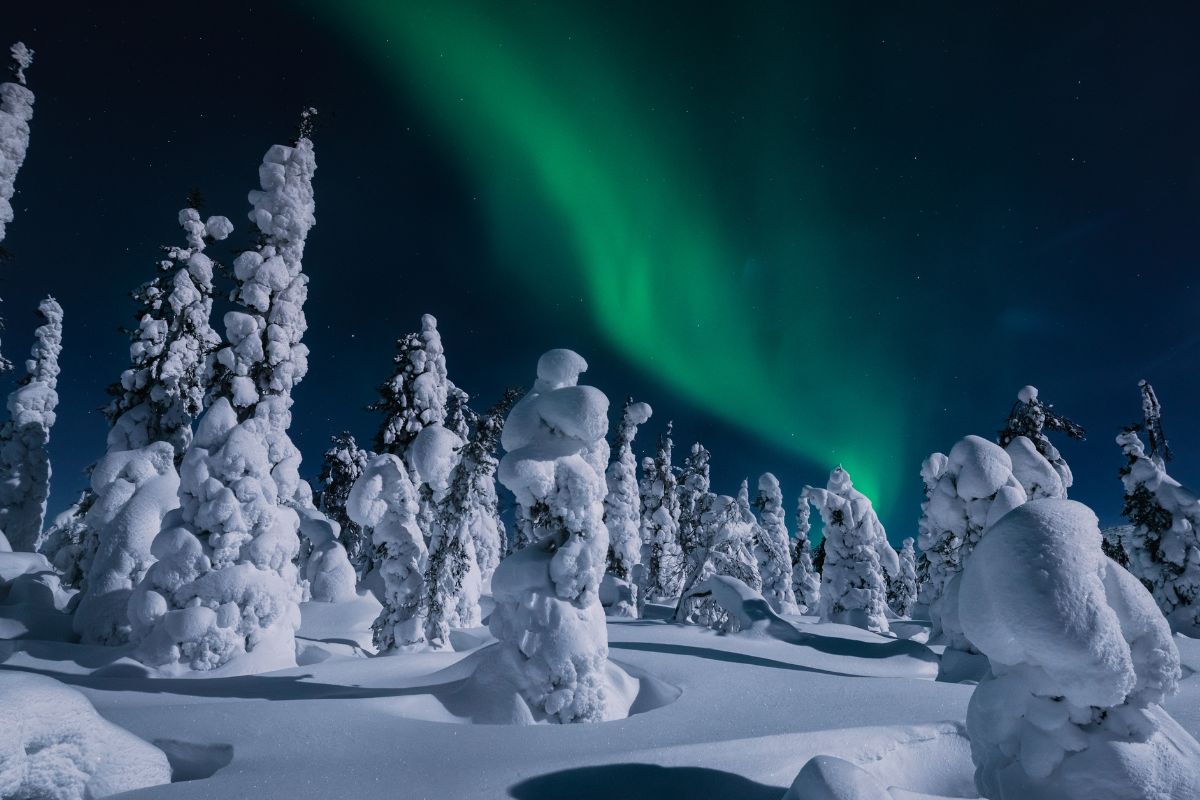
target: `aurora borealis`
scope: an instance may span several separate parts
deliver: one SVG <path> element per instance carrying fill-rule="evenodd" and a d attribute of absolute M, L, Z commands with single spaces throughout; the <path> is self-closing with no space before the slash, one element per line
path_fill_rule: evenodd
<path fill-rule="evenodd" d="M 594 366 L 588 376 L 615 401 L 630 393 L 657 409 L 637 443 L 644 453 L 672 417 L 678 453 L 699 438 L 713 451 L 715 489 L 732 493 L 741 477 L 776 471 L 789 501 L 840 461 L 875 502 L 895 541 L 913 533 L 921 499 L 920 460 L 969 433 L 992 435 L 1025 382 L 1089 429 L 1088 442 L 1061 445 L 1077 476 L 1074 495 L 1114 522 L 1121 508 L 1115 431 L 1138 416 L 1137 378 L 1155 382 L 1182 481 L 1200 484 L 1196 312 L 1199 123 L 1190 108 L 1200 79 L 1188 36 L 1198 12 L 1181 10 L 1150 19 L 1121 7 L 1079 16 L 1064 8 L 759 4 L 308 1 L 298 5 L 271 0 L 253 5 L 211 3 L 208 15 L 146 1 L 70 15 L 19 7 L 5 18 L 39 53 L 30 81 L 39 99 L 4 285 L 5 354 L 19 358 L 28 344 L 30 312 L 52 274 L 67 315 L 52 511 L 67 504 L 104 435 L 104 388 L 125 365 L 126 291 L 148 278 L 159 245 L 175 241 L 174 215 L 187 188 L 201 186 L 210 212 L 229 215 L 244 236 L 245 195 L 264 146 L 290 133 L 296 109 L 312 103 L 324 112 L 317 136 L 317 225 L 308 243 L 310 375 L 298 389 L 293 434 L 313 475 L 328 436 L 345 428 L 368 440 L 375 421 L 363 408 L 388 369 L 392 343 L 429 311 L 440 319 L 452 376 L 485 407 L 507 386 L 528 380 L 536 354 L 555 345 L 577 348 Z"/>

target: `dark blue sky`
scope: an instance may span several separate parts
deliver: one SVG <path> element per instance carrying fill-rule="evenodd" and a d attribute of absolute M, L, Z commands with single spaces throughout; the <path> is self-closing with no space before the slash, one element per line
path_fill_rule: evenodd
<path fill-rule="evenodd" d="M 774 121 L 762 134 L 764 149 L 809 148 L 833 171 L 823 224 L 871 262 L 857 284 L 868 307 L 918 272 L 925 277 L 918 302 L 858 327 L 857 336 L 905 343 L 896 367 L 911 397 L 848 397 L 865 408 L 896 402 L 921 410 L 899 429 L 898 493 L 881 512 L 894 540 L 916 532 L 920 457 L 969 433 L 993 434 L 1021 384 L 1030 383 L 1090 431 L 1087 443 L 1059 443 L 1076 474 L 1074 495 L 1114 522 L 1121 506 L 1115 433 L 1139 414 L 1136 380 L 1151 379 L 1164 406 L 1176 477 L 1194 485 L 1200 476 L 1197 286 L 1200 67 L 1193 41 L 1200 13 L 1185 4 L 1148 15 L 1128 6 L 950 5 L 884 10 L 844 5 L 818 14 L 766 3 L 752 12 L 682 5 L 615 4 L 606 13 L 578 10 L 575 21 L 649 74 L 665 72 L 678 91 L 658 98 L 711 157 L 714 184 L 737 187 L 737 165 L 756 163 L 755 138 L 719 112 L 745 96 L 748 112 Z M 318 105 L 317 225 L 308 243 L 310 373 L 296 393 L 294 438 L 305 454 L 305 474 L 315 474 L 328 436 L 346 427 L 368 442 L 377 422 L 364 408 L 389 370 L 393 342 L 429 311 L 440 319 L 451 376 L 486 408 L 508 385 L 529 383 L 537 355 L 549 347 L 572 346 L 593 364 L 587 378 L 618 403 L 629 392 L 657 409 L 638 443 L 646 449 L 666 419 L 674 417 L 679 450 L 699 438 L 714 452 L 715 489 L 732 494 L 740 477 L 779 473 L 790 506 L 803 483 L 822 483 L 829 468 L 701 409 L 629 361 L 579 308 L 569 253 L 548 217 L 542 259 L 564 265 L 562 301 L 525 291 L 512 278 L 513 250 L 498 247 L 480 171 L 470 168 L 424 104 L 404 93 L 343 29 L 290 3 L 204 5 L 44 3 L 4 9 L 2 34 L 38 51 L 29 79 L 37 98 L 30 155 L 20 175 L 0 292 L 8 324 L 3 350 L 14 361 L 27 352 L 37 298 L 53 292 L 67 311 L 58 423 L 53 433 L 53 510 L 60 510 L 82 484 L 81 470 L 103 452 L 105 388 L 127 363 L 128 291 L 152 275 L 159 245 L 180 242 L 175 216 L 189 187 L 203 189 L 207 213 L 225 214 L 236 224 L 233 248 L 249 238 L 246 198 L 265 148 L 290 137 L 300 107 Z M 819 72 L 794 78 L 805 87 L 774 99 L 750 84 L 791 85 L 795 57 L 746 64 L 750 30 L 779 29 Z M 728 220 L 752 264 L 765 214 L 761 209 Z M 856 368 L 854 351 L 821 362 L 819 381 L 836 384 Z M 820 106 L 820 125 L 789 121 L 791 102 Z M 829 352 L 843 345 L 837 331 L 829 329 Z M 797 297 L 794 314 L 811 313 Z"/>

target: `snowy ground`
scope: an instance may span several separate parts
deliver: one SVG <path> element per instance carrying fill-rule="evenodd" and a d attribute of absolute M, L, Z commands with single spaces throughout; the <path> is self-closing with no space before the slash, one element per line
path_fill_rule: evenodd
<path fill-rule="evenodd" d="M 47 674 L 81 690 L 104 717 L 168 752 L 176 783 L 120 795 L 131 798 L 396 798 L 638 799 L 643 798 L 780 798 L 810 756 L 831 753 L 859 764 L 892 787 L 896 797 L 975 797 L 969 748 L 961 728 L 972 686 L 936 682 L 936 653 L 916 640 L 892 639 L 799 616 L 769 633 L 725 635 L 663 621 L 667 610 L 651 607 L 648 620 L 609 620 L 611 657 L 642 682 L 632 715 L 625 720 L 593 724 L 516 727 L 469 723 L 474 702 L 462 685 L 481 649 L 492 642 L 485 628 L 454 634 L 456 651 L 364 658 L 375 601 L 364 597 L 348 604 L 306 604 L 301 667 L 264 675 L 186 679 L 149 679 L 138 665 L 109 648 L 33 640 L 18 622 L 0 628 L 9 639 L 0 642 L 0 668 Z M 1200 730 L 1200 642 L 1179 638 L 1187 678 L 1166 708 L 1194 735 Z M 920 624 L 899 624 L 902 635 L 923 638 Z M 0 616 L 13 616 L 14 606 L 0 606 Z"/>

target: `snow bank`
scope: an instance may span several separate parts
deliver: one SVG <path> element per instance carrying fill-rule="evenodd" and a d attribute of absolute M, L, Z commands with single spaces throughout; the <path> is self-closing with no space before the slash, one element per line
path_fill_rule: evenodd
<path fill-rule="evenodd" d="M 1132 576 L 1102 555 L 1097 519 L 1088 507 L 1068 500 L 1036 499 L 1010 512 L 991 529 L 964 568 L 958 612 L 966 635 L 991 660 L 991 671 L 972 695 L 967 718 L 979 791 L 994 800 L 1177 798 L 1200 796 L 1200 745 L 1173 722 L 1158 704 L 1176 688 L 1180 675 L 1179 656 L 1166 623 L 1147 592 Z"/>
<path fill-rule="evenodd" d="M 163 752 L 99 716 L 84 695 L 50 678 L 32 674 L 0 671 L 0 797 L 48 800 L 88 800 L 171 782 L 171 768 Z"/>

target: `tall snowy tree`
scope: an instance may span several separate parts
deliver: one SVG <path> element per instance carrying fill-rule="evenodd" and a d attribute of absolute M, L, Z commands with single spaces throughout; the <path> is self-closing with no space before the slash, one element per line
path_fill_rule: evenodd
<path fill-rule="evenodd" d="M 421 317 L 421 330 L 397 340 L 393 375 L 378 387 L 379 399 L 368 409 L 381 412 L 384 420 L 375 437 L 374 448 L 378 453 L 390 453 L 404 457 L 407 448 L 426 425 L 445 423 L 447 416 L 447 406 L 452 393 L 441 338 L 434 315 L 426 314 Z"/>
<path fill-rule="evenodd" d="M 755 504 L 760 516 L 760 522 L 755 531 L 754 551 L 762 580 L 763 594 L 774 611 L 781 614 L 800 614 L 792 585 L 792 563 L 789 547 L 789 536 L 786 527 L 782 493 L 778 479 L 772 473 L 764 473 L 759 479 Z"/>
<path fill-rule="evenodd" d="M 1147 452 L 1137 430 L 1149 427 L 1147 418 L 1142 425 L 1131 426 L 1116 438 L 1128 461 L 1120 472 L 1124 488 L 1124 515 L 1133 526 L 1122 538 L 1121 544 L 1128 559 L 1128 570 L 1145 585 L 1175 632 L 1194 637 L 1200 636 L 1200 498 L 1166 473 L 1164 459 Z"/>
<path fill-rule="evenodd" d="M 340 540 L 359 578 L 363 576 L 369 568 L 372 561 L 372 549 L 363 528 L 348 515 L 346 508 L 346 503 L 353 486 L 363 473 L 371 454 L 359 448 L 353 435 L 348 432 L 343 432 L 330 438 L 330 447 L 325 451 L 320 476 L 319 509 L 341 527 Z"/>
<path fill-rule="evenodd" d="M 652 472 L 646 474 L 647 487 L 642 492 L 642 530 L 644 577 L 645 585 L 638 588 L 646 600 L 671 600 L 678 597 L 682 586 L 683 570 L 682 553 L 679 541 L 679 502 L 677 494 L 677 478 L 672 465 L 672 423 L 668 422 L 665 432 L 660 436 L 658 449 Z"/>
<path fill-rule="evenodd" d="M 351 519 L 370 532 L 372 546 L 378 553 L 378 567 L 384 586 L 381 611 L 373 626 L 374 643 L 380 654 L 420 648 L 424 645 L 424 579 L 427 563 L 427 552 L 424 539 L 416 524 L 418 506 L 416 489 L 401 459 L 391 454 L 379 454 L 369 460 L 361 477 L 355 482 L 347 499 L 346 510 Z"/>
<path fill-rule="evenodd" d="M 0 244 L 5 240 L 7 225 L 15 219 L 11 202 L 15 192 L 15 180 L 27 154 L 30 138 L 30 122 L 33 115 L 34 95 L 26 86 L 25 70 L 31 66 L 34 52 L 20 41 L 10 47 L 11 69 L 15 80 L 0 84 Z M 13 365 L 0 355 L 0 372 L 7 371 Z"/>
<path fill-rule="evenodd" d="M 299 624 L 299 602 L 303 588 L 294 561 L 299 553 L 300 516 L 290 505 L 303 497 L 298 470 L 300 455 L 286 433 L 291 420 L 291 390 L 307 371 L 307 349 L 300 340 L 306 326 L 302 306 L 308 291 L 301 264 L 307 235 L 315 221 L 312 182 L 316 164 L 311 140 L 302 134 L 293 146 L 275 145 L 268 150 L 258 171 L 261 188 L 248 194 L 252 208 L 249 217 L 259 231 L 259 244 L 238 256 L 233 267 L 238 284 L 231 297 L 238 308 L 225 314 L 226 344 L 214 356 L 213 401 L 200 423 L 180 467 L 180 509 L 165 521 L 154 548 L 159 561 L 150 567 L 131 599 L 130 610 L 140 660 L 169 672 L 218 668 L 244 655 L 239 671 L 257 671 L 295 665 L 294 633 Z"/>
<path fill-rule="evenodd" d="M 794 595 L 802 613 L 808 614 L 817 613 L 819 606 L 821 577 L 814 565 L 809 533 L 811 529 L 810 514 L 810 505 L 802 495 L 797 504 L 796 517 L 797 521 L 796 534 L 792 551 L 793 557 L 792 580 Z"/>
<path fill-rule="evenodd" d="M 597 388 L 578 385 L 578 376 L 588 368 L 583 358 L 569 350 L 551 350 L 539 358 L 535 386 L 511 409 L 501 437 L 505 453 L 497 474 L 525 510 L 541 506 L 544 537 L 502 561 L 491 582 L 496 604 L 488 626 L 499 642 L 485 670 L 484 686 L 512 685 L 527 707 L 526 722 L 542 718 L 559 723 L 604 720 L 607 706 L 607 630 L 598 592 L 608 548 L 608 534 L 603 522 L 604 472 L 608 461 L 607 422 L 608 400 Z"/>
<path fill-rule="evenodd" d="M 691 585 L 704 562 L 708 544 L 707 537 L 709 532 L 703 522 L 703 517 L 717 497 L 711 490 L 710 452 L 698 442 L 693 444 L 690 452 L 686 458 L 678 480 L 677 493 L 679 500 L 679 540 L 684 568 L 683 585 Z"/>
<path fill-rule="evenodd" d="M 637 466 L 632 446 L 638 427 L 648 421 L 652 413 L 651 406 L 642 402 L 635 403 L 630 396 L 625 402 L 620 422 L 616 431 L 612 448 L 614 455 L 606 473 L 607 493 L 604 503 L 604 521 L 609 533 L 609 547 L 607 559 L 608 572 L 617 579 L 626 583 L 636 592 L 633 582 L 635 567 L 640 564 L 642 543 L 641 538 L 641 499 L 636 470 Z M 623 604 L 613 609 L 613 613 L 624 616 L 637 616 L 636 593 L 633 605 Z"/>
<path fill-rule="evenodd" d="M 690 577 L 689 583 L 683 589 L 675 613 L 676 621 L 705 625 L 724 631 L 737 631 L 737 618 L 731 615 L 711 597 L 691 595 L 692 588 L 708 578 L 719 575 L 737 578 L 755 591 L 761 591 L 763 586 L 753 549 L 757 524 L 751 515 L 747 517 L 749 506 L 727 496 L 718 496 L 711 499 L 701 521 L 705 540 L 700 567 Z"/>
<path fill-rule="evenodd" d="M 1042 497 L 1065 498 L 1073 482 L 1073 476 L 1065 460 L 1046 435 L 1046 431 L 1059 431 L 1073 439 L 1082 440 L 1086 437 L 1084 429 L 1069 419 L 1055 412 L 1052 405 L 1042 402 L 1037 387 L 1025 386 L 1020 390 L 1004 427 L 998 434 L 998 443 L 1009 453 L 1015 473 L 1030 500 Z M 1050 464 L 1051 470 L 1045 470 L 1043 460 Z"/>
<path fill-rule="evenodd" d="M 821 514 L 824 526 L 825 557 L 822 573 L 820 613 L 821 621 L 847 624 L 877 632 L 887 632 L 885 572 L 892 574 L 898 572 L 898 556 L 888 543 L 885 531 L 869 499 L 853 487 L 849 474 L 840 466 L 832 470 L 826 489 L 804 487 L 804 496 Z"/>
<path fill-rule="evenodd" d="M 909 617 L 916 602 L 917 592 L 917 579 L 916 556 L 914 548 L 914 539 L 910 537 L 904 540 L 899 555 L 899 570 L 897 576 L 888 582 L 888 604 L 899 617 L 905 618 Z"/>
<path fill-rule="evenodd" d="M 34 333 L 34 342 L 30 356 L 25 362 L 26 374 L 8 398 L 9 419 L 0 430 L 0 528 L 15 551 L 32 551 L 37 546 L 42 530 L 50 488 L 51 466 L 48 451 L 50 432 L 55 422 L 58 397 L 56 390 L 62 341 L 63 310 L 54 298 L 48 297 L 39 304 L 38 313 L 41 323 Z"/>

